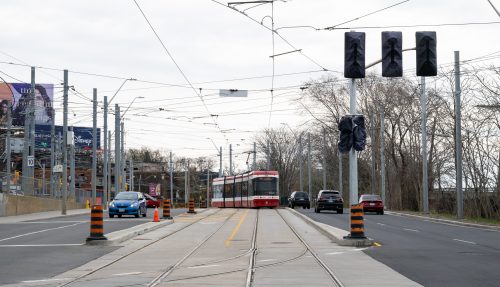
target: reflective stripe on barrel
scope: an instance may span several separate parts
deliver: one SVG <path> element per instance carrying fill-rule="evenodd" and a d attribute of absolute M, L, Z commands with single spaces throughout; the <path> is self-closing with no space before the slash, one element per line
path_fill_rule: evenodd
<path fill-rule="evenodd" d="M 163 218 L 167 219 L 171 219 L 170 210 L 171 206 L 170 203 L 170 199 L 164 199 L 163 202 Z"/>
<path fill-rule="evenodd" d="M 86 240 L 88 241 L 95 240 L 107 240 L 107 239 L 104 235 L 104 230 L 103 226 L 104 222 L 103 215 L 103 207 L 100 205 L 93 205 L 91 211 L 90 235 Z"/>
<path fill-rule="evenodd" d="M 189 200 L 189 208 L 188 213 L 196 213 L 194 209 L 194 200 L 195 199 L 191 198 Z"/>
<path fill-rule="evenodd" d="M 361 205 L 353 205 L 351 206 L 350 217 L 350 226 L 351 230 L 350 235 L 351 238 L 366 238 L 364 232 L 364 221 L 363 217 L 364 215 L 363 210 L 363 206 Z"/>

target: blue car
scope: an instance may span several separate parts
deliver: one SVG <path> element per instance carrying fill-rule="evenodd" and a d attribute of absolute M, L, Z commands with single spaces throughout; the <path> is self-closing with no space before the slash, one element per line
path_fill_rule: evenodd
<path fill-rule="evenodd" d="M 122 215 L 134 215 L 136 218 L 140 216 L 146 217 L 147 214 L 146 201 L 142 193 L 138 192 L 126 191 L 118 193 L 111 203 L 109 205 L 109 217 L 112 218 L 116 215 L 119 217 L 122 217 Z"/>

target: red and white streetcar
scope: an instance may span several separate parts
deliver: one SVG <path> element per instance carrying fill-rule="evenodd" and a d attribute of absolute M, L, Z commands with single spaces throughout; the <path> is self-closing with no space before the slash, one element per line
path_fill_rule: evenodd
<path fill-rule="evenodd" d="M 246 207 L 250 208 L 267 207 L 273 208 L 279 206 L 279 176 L 277 171 L 253 171 L 241 175 L 227 176 L 214 179 L 212 185 L 213 196 L 212 201 L 212 207 Z"/>

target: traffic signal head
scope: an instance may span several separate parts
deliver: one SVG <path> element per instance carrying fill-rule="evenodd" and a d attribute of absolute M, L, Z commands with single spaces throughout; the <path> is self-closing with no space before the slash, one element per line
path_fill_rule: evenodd
<path fill-rule="evenodd" d="M 338 144 L 338 148 L 340 153 L 349 153 L 353 145 L 353 125 L 352 116 L 348 115 L 341 117 L 338 126 L 340 133 L 339 141 Z"/>
<path fill-rule="evenodd" d="M 345 50 L 344 73 L 344 78 L 365 78 L 365 32 L 345 32 Z"/>
<path fill-rule="evenodd" d="M 402 58 L 402 32 L 393 32 L 384 31 L 382 34 L 382 77 L 400 77 L 403 75 Z"/>
<path fill-rule="evenodd" d="M 437 74 L 436 44 L 436 32 L 432 31 L 426 31 L 424 32 L 416 32 L 416 55 L 417 67 L 416 65 L 417 76 L 436 76 Z"/>
<path fill-rule="evenodd" d="M 353 127 L 353 138 L 354 136 L 353 146 L 356 151 L 360 151 L 364 150 L 366 143 L 366 135 L 365 124 L 365 120 L 363 115 L 356 115 L 352 117 Z"/>

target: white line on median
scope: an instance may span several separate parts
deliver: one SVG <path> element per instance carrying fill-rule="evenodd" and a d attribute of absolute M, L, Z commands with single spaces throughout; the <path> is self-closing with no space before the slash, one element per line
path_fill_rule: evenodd
<path fill-rule="evenodd" d="M 454 239 L 452 240 L 457 241 L 470 244 L 476 245 L 477 243 L 469 241 L 462 240 L 458 239 Z"/>
<path fill-rule="evenodd" d="M 414 232 L 419 232 L 419 230 L 412 229 L 404 228 L 404 230 Z"/>
<path fill-rule="evenodd" d="M 386 224 L 381 223 L 377 223 L 378 225 L 385 226 Z"/>
<path fill-rule="evenodd" d="M 76 223 L 74 224 L 68 225 L 54 228 L 46 229 L 33 232 L 28 233 L 15 236 L 8 238 L 0 239 L 0 242 L 8 240 L 13 239 L 30 235 L 44 232 L 52 230 L 60 229 L 68 227 L 71 227 L 82 223 Z"/>
<path fill-rule="evenodd" d="M 32 283 L 43 282 L 54 281 L 69 280 L 74 278 L 54 278 L 52 279 L 46 279 L 36 280 L 20 281 L 23 283 Z"/>
<path fill-rule="evenodd" d="M 220 266 L 218 265 L 200 265 L 202 266 L 197 266 L 187 267 L 190 269 L 204 268 L 215 267 Z"/>
<path fill-rule="evenodd" d="M 128 273 L 121 273 L 111 275 L 113 276 L 119 276 L 134 275 L 138 275 L 144 273 L 142 272 L 130 272 Z"/>
<path fill-rule="evenodd" d="M 0 245 L 0 247 L 56 247 L 75 246 L 80 246 L 85 245 L 82 243 L 80 244 L 31 244 L 21 245 L 23 244 L 13 245 Z"/>

